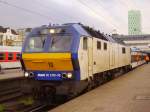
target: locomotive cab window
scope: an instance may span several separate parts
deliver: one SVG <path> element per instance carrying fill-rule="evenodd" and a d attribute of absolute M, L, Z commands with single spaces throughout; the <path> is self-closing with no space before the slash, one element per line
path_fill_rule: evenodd
<path fill-rule="evenodd" d="M 39 36 L 34 36 L 29 38 L 28 37 L 27 46 L 25 50 L 27 52 L 42 52 L 43 51 L 46 38 L 46 37 L 41 35 Z"/>
<path fill-rule="evenodd" d="M 0 60 L 5 60 L 5 53 L 0 53 Z"/>
<path fill-rule="evenodd" d="M 123 46 L 122 51 L 122 53 L 125 54 L 126 52 L 126 50 Z"/>
<path fill-rule="evenodd" d="M 107 50 L 107 43 L 104 43 L 104 50 Z"/>
<path fill-rule="evenodd" d="M 13 53 L 8 53 L 8 60 L 13 60 Z"/>
<path fill-rule="evenodd" d="M 71 50 L 71 45 L 72 39 L 71 35 L 53 35 L 51 38 L 51 44 L 49 48 L 49 51 L 52 52 L 66 52 Z"/>
<path fill-rule="evenodd" d="M 97 49 L 100 50 L 101 48 L 101 42 L 99 41 L 97 41 Z"/>
<path fill-rule="evenodd" d="M 88 45 L 87 47 L 88 42 L 87 44 L 87 38 L 85 36 L 83 39 L 83 50 L 87 50 L 87 49 Z"/>

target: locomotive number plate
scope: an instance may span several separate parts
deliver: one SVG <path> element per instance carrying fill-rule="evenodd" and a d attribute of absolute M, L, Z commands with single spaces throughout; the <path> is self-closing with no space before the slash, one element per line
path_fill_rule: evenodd
<path fill-rule="evenodd" d="M 61 77 L 61 74 L 47 74 L 41 73 L 43 74 L 38 74 L 38 77 Z"/>

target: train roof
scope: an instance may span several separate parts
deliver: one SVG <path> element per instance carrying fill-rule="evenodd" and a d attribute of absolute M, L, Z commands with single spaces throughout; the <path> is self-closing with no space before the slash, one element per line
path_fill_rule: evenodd
<path fill-rule="evenodd" d="M 0 52 L 21 52 L 21 49 L 23 48 L 16 46 L 0 46 Z"/>
<path fill-rule="evenodd" d="M 105 35 L 104 34 L 105 38 L 107 38 L 108 41 L 115 43 L 118 43 L 113 39 L 114 38 L 109 35 Z"/>
<path fill-rule="evenodd" d="M 88 26 L 85 26 L 81 24 L 78 25 L 82 25 L 81 26 L 90 36 L 104 40 L 108 41 L 108 40 L 102 33 L 101 34 L 99 30 L 96 30 Z"/>
<path fill-rule="evenodd" d="M 80 23 L 70 23 L 68 24 L 64 24 L 67 25 L 73 25 L 74 28 L 82 35 L 90 36 L 93 37 L 98 38 L 103 40 L 108 41 L 115 43 L 117 42 L 109 35 L 105 35 L 98 30 L 95 30 L 95 29 L 88 26 L 86 26 Z"/>
<path fill-rule="evenodd" d="M 93 37 L 107 41 L 114 43 L 118 43 L 114 38 L 109 35 L 105 35 L 98 30 L 95 30 L 95 29 L 88 26 L 86 26 L 80 23 L 68 23 L 61 25 L 57 25 L 57 24 L 52 26 L 52 25 L 47 26 L 45 25 L 41 26 L 43 27 L 36 28 L 40 30 L 43 29 L 47 28 L 49 29 L 53 28 L 52 29 L 54 28 L 55 29 L 59 28 L 58 29 L 62 28 L 63 29 L 62 32 L 59 33 L 64 33 L 66 29 L 66 32 L 70 27 L 70 29 L 73 28 L 76 32 L 77 33 L 80 35 L 86 36 L 89 37 Z M 34 28 L 32 31 L 34 32 Z"/>

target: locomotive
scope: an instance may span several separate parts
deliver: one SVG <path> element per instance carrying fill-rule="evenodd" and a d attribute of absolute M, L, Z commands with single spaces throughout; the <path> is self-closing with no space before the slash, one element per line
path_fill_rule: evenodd
<path fill-rule="evenodd" d="M 26 38 L 22 48 L 22 56 L 21 61 L 24 72 L 24 76 L 31 79 L 36 82 L 32 85 L 36 92 L 44 88 L 49 88 L 49 90 L 55 94 L 62 94 L 73 95 L 81 93 L 84 90 L 93 88 L 93 87 L 113 78 L 114 78 L 116 73 L 122 71 L 128 71 L 132 69 L 131 52 L 130 47 L 117 43 L 111 36 L 105 35 L 89 27 L 76 23 L 69 23 L 67 24 L 50 26 L 43 26 L 31 29 L 32 30 Z"/>

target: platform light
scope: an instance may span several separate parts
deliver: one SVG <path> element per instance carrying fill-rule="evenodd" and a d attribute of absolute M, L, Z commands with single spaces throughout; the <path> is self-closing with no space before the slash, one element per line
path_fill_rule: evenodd
<path fill-rule="evenodd" d="M 26 71 L 24 74 L 25 77 L 28 77 L 29 75 L 28 71 L 27 73 Z"/>

